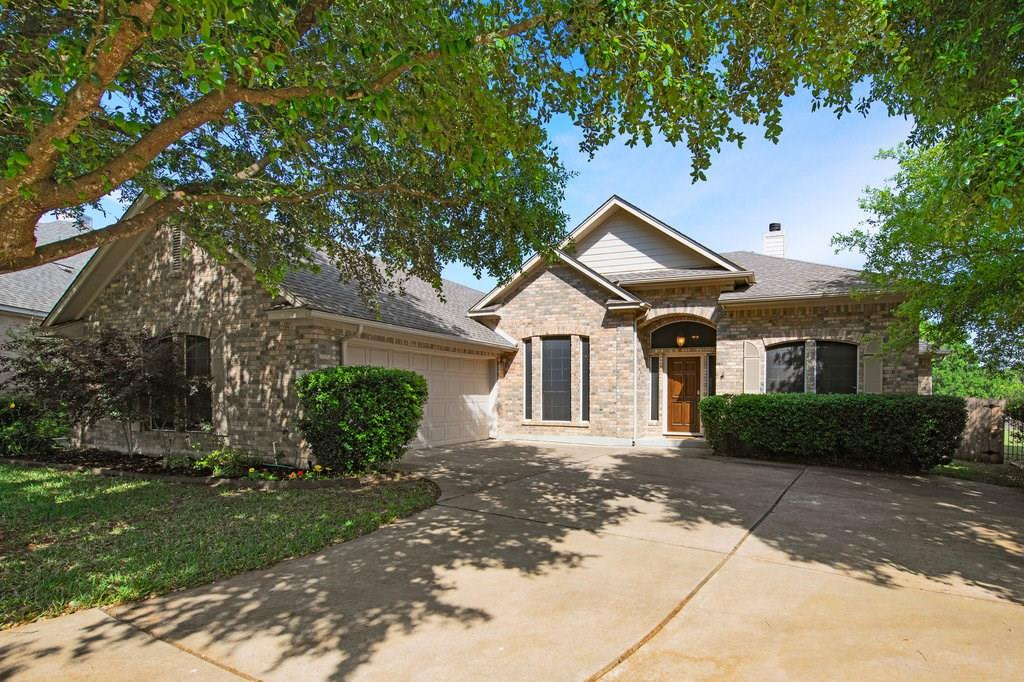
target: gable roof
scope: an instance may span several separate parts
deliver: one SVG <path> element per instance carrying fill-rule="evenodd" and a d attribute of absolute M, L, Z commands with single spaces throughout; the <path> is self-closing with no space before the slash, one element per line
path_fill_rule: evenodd
<path fill-rule="evenodd" d="M 812 298 L 835 296 L 847 296 L 865 283 L 859 270 L 771 256 L 748 251 L 738 251 L 722 254 L 752 271 L 756 277 L 756 282 L 744 288 L 722 293 L 719 298 L 723 303 Z"/>
<path fill-rule="evenodd" d="M 401 327 L 494 347 L 514 348 L 514 344 L 479 322 L 468 317 L 466 313 L 483 292 L 446 280 L 441 281 L 445 300 L 441 301 L 430 284 L 419 278 L 408 276 L 404 279 L 405 296 L 380 296 L 380 316 L 361 298 L 356 283 L 341 280 L 338 271 L 323 254 L 316 253 L 314 258 L 321 271 L 298 270 L 287 273 L 282 284 L 283 293 L 295 304 L 313 310 L 375 323 Z M 74 280 L 58 296 L 60 300 L 52 308 L 44 323 L 51 326 L 79 319 L 141 244 L 155 233 L 158 226 L 138 234 L 100 247 Z M 127 216 L 144 208 L 147 197 L 143 196 L 128 208 Z"/>
<path fill-rule="evenodd" d="M 396 279 L 396 283 L 401 283 L 405 291 L 404 295 L 383 295 L 378 298 L 379 316 L 362 298 L 356 283 L 342 280 L 339 272 L 326 256 L 317 253 L 315 261 L 320 271 L 300 270 L 288 272 L 281 285 L 300 304 L 311 309 L 376 322 L 439 334 L 501 347 L 514 348 L 514 344 L 484 325 L 466 316 L 469 309 L 483 292 L 445 279 L 441 282 L 444 301 L 439 299 L 432 285 L 417 277 L 407 275 Z"/>
<path fill-rule="evenodd" d="M 0 310 L 38 317 L 44 317 L 60 299 L 77 274 L 87 263 L 95 251 L 91 250 L 80 254 L 24 270 L 4 274 L 0 274 Z M 80 232 L 73 221 L 53 221 L 36 224 L 36 243 L 41 245 L 58 241 L 74 236 Z"/>
<path fill-rule="evenodd" d="M 574 267 L 580 266 L 587 269 L 595 276 L 603 280 L 602 287 L 614 283 L 579 261 L 566 255 L 563 251 L 568 245 L 579 241 L 596 228 L 614 211 L 621 210 L 633 216 L 652 229 L 664 235 L 681 246 L 692 250 L 718 266 L 725 272 L 743 273 L 743 268 L 687 236 L 627 201 L 617 195 L 613 195 L 576 227 L 560 244 L 556 252 L 563 261 Z M 509 281 L 496 287 L 476 303 L 470 313 L 480 313 L 533 269 L 544 262 L 540 254 L 534 254 Z M 621 288 L 615 287 L 635 301 L 640 301 Z"/>

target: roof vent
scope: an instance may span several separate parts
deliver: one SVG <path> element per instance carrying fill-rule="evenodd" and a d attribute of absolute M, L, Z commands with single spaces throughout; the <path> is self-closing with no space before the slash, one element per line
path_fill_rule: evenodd
<path fill-rule="evenodd" d="M 781 258 L 785 257 L 785 238 L 782 229 L 781 223 L 777 222 L 769 223 L 768 232 L 764 233 L 762 250 L 765 255 L 777 257 Z"/>

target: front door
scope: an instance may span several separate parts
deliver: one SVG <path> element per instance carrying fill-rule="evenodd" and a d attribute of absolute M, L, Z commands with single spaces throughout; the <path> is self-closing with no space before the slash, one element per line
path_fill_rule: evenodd
<path fill-rule="evenodd" d="M 700 357 L 669 357 L 667 366 L 668 380 L 668 423 L 667 428 L 668 432 L 698 433 L 700 429 L 699 403 L 700 387 Z"/>

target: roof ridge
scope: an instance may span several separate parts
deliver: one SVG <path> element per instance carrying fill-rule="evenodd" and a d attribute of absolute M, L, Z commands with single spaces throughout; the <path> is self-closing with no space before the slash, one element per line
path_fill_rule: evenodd
<path fill-rule="evenodd" d="M 749 250 L 738 250 L 723 253 L 720 255 L 733 254 L 747 254 L 762 258 L 772 259 L 777 261 L 801 263 L 821 267 L 825 267 L 859 273 L 865 272 L 861 269 L 849 267 L 799 259 L 784 257 L 772 256 L 755 251 Z"/>

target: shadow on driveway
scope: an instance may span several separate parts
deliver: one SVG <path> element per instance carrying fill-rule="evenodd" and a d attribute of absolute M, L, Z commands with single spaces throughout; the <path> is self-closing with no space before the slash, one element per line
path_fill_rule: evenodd
<path fill-rule="evenodd" d="M 969 482 L 855 473 L 693 457 L 661 450 L 596 448 L 491 442 L 412 454 L 407 466 L 439 480 L 443 493 L 440 505 L 363 538 L 219 583 L 109 610 L 117 618 L 225 666 L 259 678 L 347 679 L 380 678 L 587 677 L 641 638 L 731 552 L 757 560 L 834 572 L 893 589 L 910 586 L 1024 604 L 1024 494 Z M 114 641 L 137 636 L 137 631 L 99 621 L 83 629 L 75 641 L 40 642 L 82 660 Z M 0 680 L 27 664 L 1 656 Z"/>

